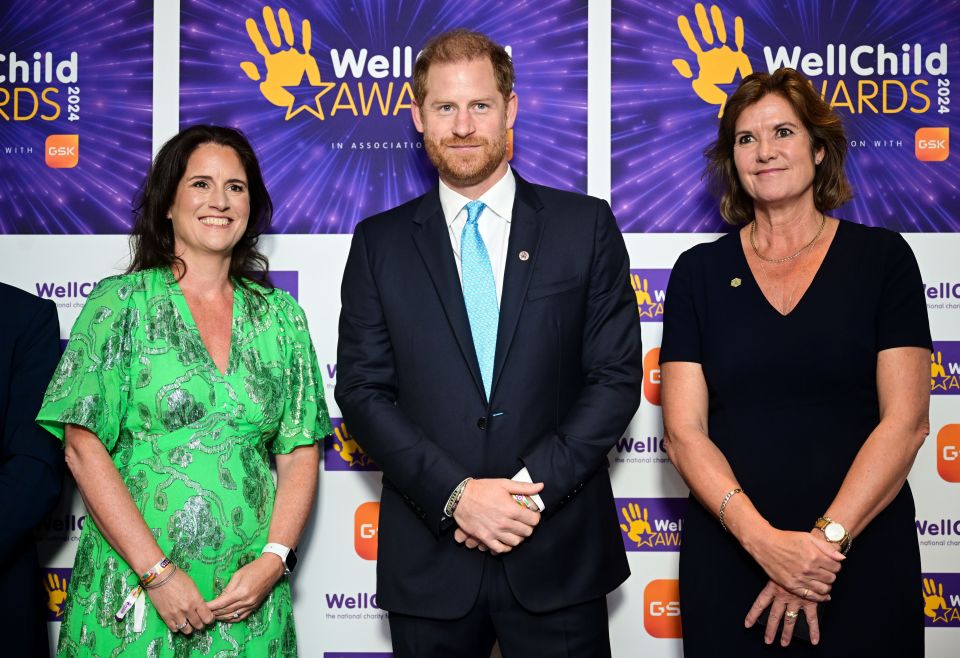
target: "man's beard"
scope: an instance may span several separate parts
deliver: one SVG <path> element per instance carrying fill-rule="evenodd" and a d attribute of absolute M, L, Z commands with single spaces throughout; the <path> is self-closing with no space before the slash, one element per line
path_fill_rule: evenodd
<path fill-rule="evenodd" d="M 493 140 L 489 140 L 478 136 L 466 138 L 449 137 L 439 140 L 425 139 L 425 146 L 429 158 L 445 181 L 458 187 L 470 187 L 481 183 L 494 173 L 505 157 L 507 144 L 505 134 Z M 468 158 L 458 157 L 450 152 L 448 147 L 467 146 L 482 146 L 481 151 Z"/>

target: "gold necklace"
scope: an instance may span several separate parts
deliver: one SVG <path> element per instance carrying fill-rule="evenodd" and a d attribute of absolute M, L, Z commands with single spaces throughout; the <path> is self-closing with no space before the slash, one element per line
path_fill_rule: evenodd
<path fill-rule="evenodd" d="M 825 216 L 820 212 L 821 219 L 818 230 L 813 238 L 806 244 L 793 254 L 785 257 L 776 259 L 763 256 L 760 252 L 756 243 L 756 229 L 757 223 L 755 218 L 752 222 L 749 239 L 752 248 L 755 254 L 761 261 L 765 261 L 770 263 L 779 264 L 795 259 L 816 242 L 822 233 L 825 225 Z"/>

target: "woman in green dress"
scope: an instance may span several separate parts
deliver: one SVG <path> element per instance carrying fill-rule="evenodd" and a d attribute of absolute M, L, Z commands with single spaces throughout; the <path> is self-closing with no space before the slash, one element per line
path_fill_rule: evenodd
<path fill-rule="evenodd" d="M 135 656 L 288 657 L 298 653 L 287 577 L 296 559 L 290 548 L 296 546 L 314 503 L 318 473 L 318 441 L 331 431 L 321 376 L 302 310 L 289 294 L 268 285 L 266 258 L 257 250 L 258 237 L 268 229 L 273 209 L 251 146 L 237 130 L 198 125 L 182 131 L 160 150 L 146 182 L 131 242 L 133 257 L 128 273 L 102 280 L 90 295 L 77 320 L 38 417 L 40 424 L 65 442 L 65 457 L 90 514 L 80 537 L 57 654 L 71 658 Z M 276 456 L 276 487 L 269 466 L 269 454 Z"/>

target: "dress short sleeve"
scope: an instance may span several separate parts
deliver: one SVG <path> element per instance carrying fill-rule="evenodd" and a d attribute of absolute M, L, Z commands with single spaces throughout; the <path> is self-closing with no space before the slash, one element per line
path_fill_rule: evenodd
<path fill-rule="evenodd" d="M 699 317 L 697 299 L 701 291 L 696 290 L 696 286 L 694 254 L 689 251 L 682 253 L 673 268 L 668 284 L 664 306 L 663 334 L 659 362 L 663 363 L 669 361 L 702 362 L 701 318 Z"/>
<path fill-rule="evenodd" d="M 933 348 L 921 275 L 917 261 L 910 247 L 899 233 L 888 232 L 889 237 L 884 265 L 882 289 L 877 315 L 876 332 L 877 351 L 897 347 L 912 346 Z"/>
<path fill-rule="evenodd" d="M 36 422 L 63 442 L 66 424 L 75 424 L 90 430 L 102 441 L 108 452 L 112 450 L 117 441 L 131 386 L 129 375 L 135 328 L 140 324 L 136 308 L 129 302 L 132 289 L 127 276 L 105 278 L 92 290 L 72 329 L 69 341 L 46 391 Z"/>
<path fill-rule="evenodd" d="M 286 454 L 300 446 L 314 444 L 333 432 L 325 399 L 322 375 L 309 332 L 306 317 L 302 309 L 288 293 L 275 289 L 270 295 L 276 299 L 279 320 L 283 329 L 286 358 L 283 377 L 283 388 L 284 402 L 279 431 L 269 446 L 273 454 Z"/>

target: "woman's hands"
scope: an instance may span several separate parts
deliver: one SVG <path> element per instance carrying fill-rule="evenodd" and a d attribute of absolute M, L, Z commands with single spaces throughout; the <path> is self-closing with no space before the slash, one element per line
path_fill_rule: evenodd
<path fill-rule="evenodd" d="M 772 529 L 764 532 L 759 540 L 745 542 L 745 547 L 773 581 L 789 592 L 803 599 L 818 602 L 829 600 L 829 593 L 845 558 L 835 545 L 812 532 L 797 532 Z"/>
<path fill-rule="evenodd" d="M 215 617 L 221 622 L 235 622 L 244 620 L 259 607 L 285 571 L 283 562 L 276 555 L 268 553 L 242 567 L 236 571 L 221 594 L 207 604 Z"/>
<path fill-rule="evenodd" d="M 808 623 L 810 640 L 813 645 L 818 644 L 820 637 L 819 623 L 816 602 L 803 599 L 789 592 L 773 581 L 768 582 L 755 601 L 745 619 L 745 625 L 748 629 L 753 626 L 766 608 L 770 609 L 763 640 L 768 644 L 773 644 L 782 618 L 783 626 L 780 643 L 784 647 L 790 644 L 799 614 L 804 614 Z"/>
<path fill-rule="evenodd" d="M 189 635 L 194 631 L 201 631 L 214 622 L 214 616 L 208 604 L 203 598 L 194 582 L 185 571 L 178 569 L 169 580 L 158 587 L 144 590 L 149 597 L 154 607 L 171 631 Z"/>

